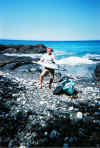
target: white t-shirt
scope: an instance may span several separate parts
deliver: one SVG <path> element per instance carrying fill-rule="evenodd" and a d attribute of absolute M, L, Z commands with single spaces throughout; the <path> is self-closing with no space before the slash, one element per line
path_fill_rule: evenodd
<path fill-rule="evenodd" d="M 42 59 L 44 63 L 52 64 L 55 63 L 55 58 L 53 54 L 50 55 L 46 54 L 42 56 L 41 59 L 41 61 Z"/>

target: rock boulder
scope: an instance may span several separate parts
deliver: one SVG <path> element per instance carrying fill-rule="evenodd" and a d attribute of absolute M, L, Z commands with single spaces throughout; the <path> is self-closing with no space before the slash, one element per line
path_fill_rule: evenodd
<path fill-rule="evenodd" d="M 96 79 L 99 80 L 100 80 L 100 63 L 96 65 L 95 74 Z"/>
<path fill-rule="evenodd" d="M 0 53 L 30 53 L 34 54 L 39 53 L 45 53 L 46 51 L 46 46 L 42 44 L 30 45 L 2 45 L 1 43 L 0 48 Z"/>

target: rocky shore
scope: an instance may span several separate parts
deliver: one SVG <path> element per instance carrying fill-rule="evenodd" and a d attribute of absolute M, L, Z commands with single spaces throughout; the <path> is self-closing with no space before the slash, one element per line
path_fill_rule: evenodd
<path fill-rule="evenodd" d="M 55 83 L 53 83 L 52 89 L 46 88 L 46 84 L 47 80 L 44 81 L 43 89 L 39 89 L 39 80 L 37 75 L 33 74 L 36 79 L 25 80 L 24 78 L 20 78 L 14 73 L 3 73 L 3 71 L 0 75 L 0 134 L 0 146 L 11 148 L 24 146 L 28 148 L 31 147 L 36 147 L 41 146 L 45 147 L 49 146 L 50 147 L 83 147 L 95 147 L 100 144 L 100 89 L 97 83 L 86 79 L 77 80 L 75 86 L 78 91 L 78 97 L 72 99 L 65 94 L 57 95 L 53 95 L 53 91 L 57 85 L 57 76 L 55 76 Z"/>
<path fill-rule="evenodd" d="M 62 76 L 58 73 L 55 74 L 54 82 L 51 89 L 46 88 L 46 84 L 48 79 L 48 75 L 44 80 L 44 84 L 42 89 L 39 88 L 39 77 L 41 70 L 40 65 L 32 65 L 30 61 L 34 59 L 29 58 L 23 59 L 25 58 L 12 57 L 6 56 L 10 60 L 10 64 L 5 60 L 5 55 L 1 55 L 2 59 L 0 63 L 0 107 L 0 147 L 17 148 L 48 147 L 60 147 L 64 148 L 77 147 L 100 147 L 100 86 L 99 81 L 91 80 L 86 77 L 80 78 L 75 79 L 75 87 L 78 92 L 77 98 L 72 98 L 64 93 L 59 95 L 53 95 L 53 92 L 58 84 L 58 80 Z M 21 63 L 23 64 L 16 67 L 15 63 Z M 33 60 L 38 60 L 37 58 Z"/>

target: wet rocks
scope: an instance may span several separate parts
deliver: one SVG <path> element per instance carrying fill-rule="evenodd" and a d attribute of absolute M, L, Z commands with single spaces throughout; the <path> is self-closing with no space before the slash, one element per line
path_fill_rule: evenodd
<path fill-rule="evenodd" d="M 38 53 L 45 53 L 46 51 L 46 46 L 42 44 L 38 44 L 34 45 L 0 45 L 0 53 L 35 53 L 33 54 Z"/>
<path fill-rule="evenodd" d="M 46 52 L 46 46 L 42 44 L 38 44 L 36 45 L 0 45 L 0 68 L 6 70 L 15 70 L 17 68 L 21 67 L 25 65 L 25 66 L 33 63 L 32 62 L 32 61 L 36 61 L 35 62 L 39 60 L 40 58 L 39 54 L 42 54 Z M 30 54 L 28 53 L 33 54 L 34 54 L 34 58 L 24 56 L 18 57 L 17 55 L 15 56 L 10 55 L 8 56 L 4 54 L 8 54 L 20 54 L 18 55 L 25 54 Z M 35 65 L 35 67 L 39 67 L 39 65 Z M 35 55 L 38 54 L 38 56 Z M 30 68 L 27 69 L 30 70 Z"/>
<path fill-rule="evenodd" d="M 30 68 L 32 64 L 32 61 L 36 61 L 35 62 L 39 61 L 40 58 L 36 58 L 26 57 L 20 57 L 12 56 L 14 57 L 5 55 L 0 55 L 0 68 L 3 70 L 10 70 L 8 71 L 16 70 L 18 68 L 25 69 L 29 71 L 31 68 Z M 40 69 L 39 66 L 40 65 L 34 64 L 34 69 Z M 24 65 L 25 67 L 26 68 L 23 67 Z"/>
<path fill-rule="evenodd" d="M 100 55 L 92 57 L 88 58 L 93 61 L 100 61 Z"/>

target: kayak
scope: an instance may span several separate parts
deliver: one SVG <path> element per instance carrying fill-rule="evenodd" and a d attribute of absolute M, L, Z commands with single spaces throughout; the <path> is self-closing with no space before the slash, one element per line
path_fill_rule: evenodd
<path fill-rule="evenodd" d="M 54 63 L 51 64 L 43 62 L 37 62 L 37 64 L 41 64 L 39 65 L 52 69 L 58 69 L 58 68 L 57 64 L 52 64 Z"/>

